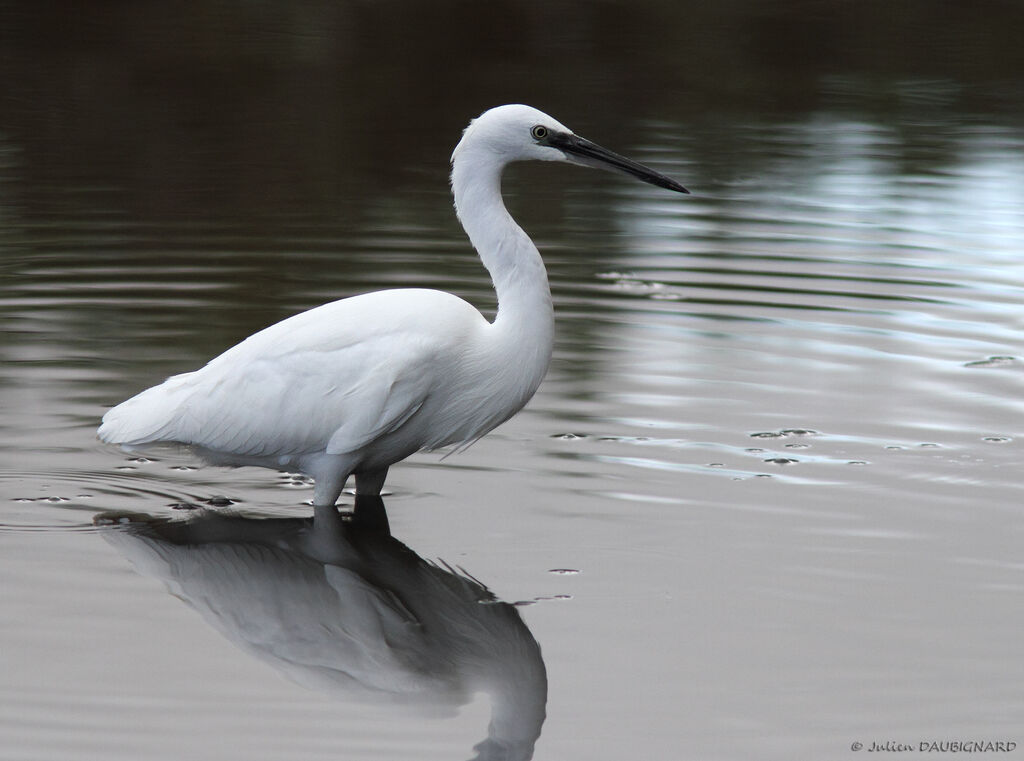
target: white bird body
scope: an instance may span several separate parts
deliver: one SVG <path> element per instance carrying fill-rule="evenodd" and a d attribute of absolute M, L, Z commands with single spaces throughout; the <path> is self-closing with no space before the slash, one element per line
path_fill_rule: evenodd
<path fill-rule="evenodd" d="M 257 465 L 309 473 L 318 483 L 328 481 L 332 472 L 377 472 L 421 449 L 468 444 L 511 417 L 533 395 L 547 368 L 552 341 L 537 340 L 532 362 L 504 361 L 513 339 L 503 322 L 489 323 L 473 306 L 449 293 L 424 289 L 402 289 L 370 293 L 333 302 L 294 316 L 258 332 L 194 372 L 177 375 L 114 408 L 105 416 L 100 435 L 131 447 L 157 441 L 183 442 L 194 446 L 207 460 L 224 465 Z"/>
<path fill-rule="evenodd" d="M 252 335 L 196 371 L 171 377 L 108 411 L 97 434 L 105 441 L 132 447 L 158 442 L 177 442 L 192 446 L 204 459 L 217 464 L 263 466 L 306 473 L 316 480 L 315 505 L 334 504 L 349 475 L 355 474 L 359 493 L 378 494 L 390 465 L 416 452 L 452 445 L 468 445 L 519 411 L 533 395 L 547 371 L 553 346 L 553 310 L 545 268 L 535 245 L 505 210 L 500 191 L 501 172 L 510 161 L 522 159 L 604 161 L 656 184 L 686 192 L 676 183 L 584 141 L 550 117 L 528 106 L 493 108 L 471 123 L 453 154 L 452 185 L 457 214 L 494 282 L 499 310 L 491 323 L 474 307 L 452 294 L 429 289 L 396 289 L 348 297 L 293 316 Z M 553 148 L 556 135 L 564 144 Z"/>

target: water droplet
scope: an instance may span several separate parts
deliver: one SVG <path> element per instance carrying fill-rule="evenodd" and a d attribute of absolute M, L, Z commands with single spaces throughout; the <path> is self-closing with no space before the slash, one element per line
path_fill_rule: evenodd
<path fill-rule="evenodd" d="M 818 435 L 818 432 L 810 429 L 798 428 L 789 428 L 778 431 L 758 432 L 749 435 L 754 438 L 762 438 L 766 439 L 773 438 L 780 438 L 794 436 L 807 436 Z"/>
<path fill-rule="evenodd" d="M 1004 443 L 1012 441 L 1012 438 L 1007 436 L 988 436 L 982 438 L 982 441 L 993 443 Z"/>
<path fill-rule="evenodd" d="M 795 449 L 805 449 L 810 448 L 811 444 L 801 443 L 789 443 L 785 445 L 786 448 Z"/>
<path fill-rule="evenodd" d="M 282 473 L 278 475 L 282 482 L 281 484 L 282 488 L 301 489 L 311 488 L 314 483 L 313 479 L 299 473 Z"/>
<path fill-rule="evenodd" d="M 175 510 L 192 510 L 201 509 L 199 506 L 193 503 L 183 502 L 177 502 L 175 503 L 171 503 L 167 506 Z"/>
<path fill-rule="evenodd" d="M 69 498 L 56 496 L 51 496 L 44 499 L 44 501 L 51 503 L 58 503 L 69 502 L 70 500 Z"/>
<path fill-rule="evenodd" d="M 582 434 L 568 433 L 558 434 L 552 435 L 552 438 L 568 441 L 578 440 L 586 437 Z"/>
<path fill-rule="evenodd" d="M 565 575 L 575 575 L 580 573 L 580 571 L 576 569 L 564 568 L 557 568 L 551 569 L 548 572 L 552 574 Z"/>
<path fill-rule="evenodd" d="M 145 457 L 139 456 L 138 457 L 128 458 L 128 462 L 139 464 L 149 464 L 156 461 Z"/>
<path fill-rule="evenodd" d="M 226 507 L 234 504 L 238 501 L 229 498 L 221 496 L 216 496 L 204 501 L 208 504 L 215 507 Z"/>
<path fill-rule="evenodd" d="M 171 466 L 171 470 L 183 472 L 189 472 L 197 470 L 196 466 L 182 465 L 175 466 Z"/>
<path fill-rule="evenodd" d="M 713 462 L 708 464 L 708 467 L 715 468 L 719 468 L 724 467 L 724 463 L 717 462 Z"/>
<path fill-rule="evenodd" d="M 900 450 L 904 449 L 904 447 L 896 445 L 889 445 L 884 448 L 887 450 L 893 451 L 894 450 Z"/>
<path fill-rule="evenodd" d="M 847 464 L 850 465 L 859 466 L 863 466 L 868 465 L 867 461 L 854 460 L 852 461 L 848 461 Z"/>
<path fill-rule="evenodd" d="M 747 448 L 743 451 L 750 453 L 761 453 L 765 452 L 765 450 L 761 448 Z"/>
<path fill-rule="evenodd" d="M 807 436 L 818 435 L 817 431 L 809 429 L 798 428 L 782 429 L 781 434 L 785 436 Z"/>
<path fill-rule="evenodd" d="M 925 443 L 919 443 L 918 446 L 920 448 L 941 448 L 940 444 L 927 442 Z"/>
<path fill-rule="evenodd" d="M 799 462 L 797 459 L 782 457 L 766 458 L 764 462 L 776 464 L 783 465 L 791 464 Z"/>

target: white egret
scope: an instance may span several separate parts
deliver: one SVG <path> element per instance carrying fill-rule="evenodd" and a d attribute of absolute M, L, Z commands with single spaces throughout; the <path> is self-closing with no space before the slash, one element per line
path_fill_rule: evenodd
<path fill-rule="evenodd" d="M 295 315 L 254 334 L 196 371 L 174 376 L 107 411 L 97 434 L 103 441 L 134 447 L 165 441 L 188 445 L 207 462 L 231 466 L 255 465 L 303 473 L 315 479 L 314 505 L 334 505 L 351 474 L 355 476 L 357 494 L 378 495 L 391 465 L 420 450 L 469 445 L 518 412 L 534 394 L 547 370 L 553 346 L 553 311 L 546 271 L 537 248 L 506 210 L 501 197 L 501 173 L 509 163 L 521 160 L 559 161 L 618 170 L 651 184 L 682 193 L 689 192 L 676 181 L 583 139 L 551 117 L 526 105 L 504 105 L 487 111 L 469 124 L 453 153 L 451 179 L 457 215 L 493 281 L 499 307 L 492 323 L 474 307 L 450 293 L 425 289 L 393 289 L 349 297 Z"/>

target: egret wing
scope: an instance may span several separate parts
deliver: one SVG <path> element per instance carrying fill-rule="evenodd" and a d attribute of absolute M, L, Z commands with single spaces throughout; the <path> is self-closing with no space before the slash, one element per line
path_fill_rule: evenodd
<path fill-rule="evenodd" d="M 326 350 L 294 350 L 276 357 L 263 356 L 246 363 L 241 378 L 238 373 L 202 385 L 178 411 L 187 435 L 181 440 L 217 451 L 254 456 L 277 456 L 322 451 L 335 455 L 356 450 L 378 436 L 393 431 L 417 411 L 427 397 L 433 382 L 428 352 L 408 350 L 408 340 L 379 335 L 355 343 Z M 382 359 L 398 355 L 401 361 Z"/>
<path fill-rule="evenodd" d="M 465 347 L 467 332 L 484 319 L 464 301 L 437 291 L 409 289 L 369 294 L 332 303 L 289 318 L 254 335 L 214 359 L 198 371 L 175 376 L 108 411 L 99 435 L 105 440 L 130 445 L 159 441 L 176 441 L 227 454 L 249 457 L 286 457 L 321 451 L 337 454 L 358 450 L 374 439 L 397 429 L 419 410 L 443 374 Z"/>

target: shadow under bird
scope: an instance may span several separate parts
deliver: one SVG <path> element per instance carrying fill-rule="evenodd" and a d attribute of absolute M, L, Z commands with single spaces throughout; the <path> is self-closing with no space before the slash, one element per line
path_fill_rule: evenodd
<path fill-rule="evenodd" d="M 314 505 L 334 505 L 350 476 L 354 474 L 357 494 L 379 495 L 389 467 L 420 450 L 468 446 L 525 407 L 547 372 L 553 345 L 554 317 L 546 270 L 536 246 L 505 209 L 501 195 L 501 173 L 509 163 L 522 160 L 558 161 L 615 170 L 671 191 L 689 192 L 676 181 L 586 140 L 543 112 L 522 104 L 492 108 L 471 122 L 453 153 L 451 181 L 457 215 L 493 281 L 499 307 L 492 323 L 467 302 L 447 292 L 418 288 L 379 291 L 337 300 L 286 319 L 245 339 L 196 371 L 174 376 L 107 411 L 97 434 L 104 441 L 134 448 L 165 441 L 189 445 L 204 461 L 229 466 L 254 465 L 304 473 L 315 480 Z"/>

